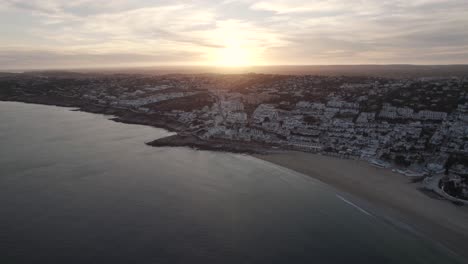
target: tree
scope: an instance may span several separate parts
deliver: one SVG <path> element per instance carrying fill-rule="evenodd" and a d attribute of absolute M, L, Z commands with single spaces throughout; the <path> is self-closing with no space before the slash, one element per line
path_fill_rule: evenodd
<path fill-rule="evenodd" d="M 402 166 L 409 166 L 411 163 L 408 161 L 406 159 L 403 155 L 397 155 L 395 158 L 395 163 Z"/>

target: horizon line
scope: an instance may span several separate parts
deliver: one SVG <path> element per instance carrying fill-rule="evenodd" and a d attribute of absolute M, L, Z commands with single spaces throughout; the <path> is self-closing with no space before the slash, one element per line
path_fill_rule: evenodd
<path fill-rule="evenodd" d="M 120 69 L 157 68 L 185 68 L 189 67 L 206 68 L 213 68 L 239 70 L 248 68 L 265 67 L 339 67 L 374 66 L 411 66 L 420 67 L 443 66 L 468 66 L 468 63 L 440 64 L 425 64 L 403 63 L 391 63 L 387 64 L 373 63 L 363 63 L 359 64 L 278 64 L 252 65 L 236 66 L 214 65 L 190 64 L 178 64 L 170 65 L 172 64 L 161 65 L 140 65 L 118 66 L 93 66 L 63 67 L 50 67 L 38 68 L 34 67 L 28 68 L 22 68 L 0 69 L 0 72 L 17 72 L 54 71 L 62 71 L 85 70 L 107 70 L 105 69 L 114 70 Z"/>

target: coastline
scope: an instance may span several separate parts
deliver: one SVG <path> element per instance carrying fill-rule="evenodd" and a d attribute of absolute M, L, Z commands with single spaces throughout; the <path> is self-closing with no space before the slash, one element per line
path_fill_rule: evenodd
<path fill-rule="evenodd" d="M 82 102 L 83 101 L 68 98 L 30 97 L 4 97 L 0 96 L 0 101 L 7 102 L 11 102 L 35 104 L 62 107 L 67 107 L 78 108 L 72 111 L 81 111 L 91 113 L 116 116 L 110 120 L 123 123 L 145 125 L 168 130 L 170 132 L 179 132 L 183 130 L 182 124 L 159 114 L 148 114 L 135 112 L 128 109 L 119 108 L 108 106 L 98 105 Z"/>
<path fill-rule="evenodd" d="M 188 134 L 182 133 L 178 133 L 178 134 L 162 138 L 146 143 L 147 145 L 155 147 L 187 147 L 200 150 L 217 151 L 234 153 L 255 154 L 262 154 L 273 153 L 272 146 L 262 144 L 253 142 L 230 141 L 220 140 L 202 140 L 195 136 Z"/>
<path fill-rule="evenodd" d="M 447 201 L 432 198 L 418 189 L 422 187 L 421 183 L 413 183 L 411 179 L 386 169 L 382 169 L 371 166 L 364 161 L 340 159 L 316 154 L 292 151 L 288 152 L 252 155 L 256 158 L 290 169 L 309 176 L 335 188 L 339 191 L 350 195 L 364 201 L 374 208 L 382 211 L 383 215 L 387 215 L 398 221 L 408 225 L 418 233 L 425 237 L 437 242 L 466 260 L 468 256 L 466 249 L 468 242 L 468 208 L 456 206 Z"/>
<path fill-rule="evenodd" d="M 187 135 L 183 132 L 183 126 L 163 116 L 137 113 L 130 110 L 79 103 L 74 101 L 57 103 L 53 100 L 22 100 L 17 98 L 10 100 L 0 99 L 0 101 L 4 101 L 79 108 L 71 111 L 80 111 L 99 114 L 114 115 L 110 120 L 123 123 L 145 125 L 165 129 L 171 132 L 178 132 L 178 134 L 154 140 L 145 144 L 156 147 L 188 147 L 203 150 L 250 154 L 251 156 L 298 172 L 314 178 L 346 194 L 359 199 L 377 209 L 382 211 L 382 215 L 387 215 L 409 226 L 425 237 L 439 243 L 464 259 L 468 261 L 468 253 L 465 248 L 468 243 L 468 208 L 454 206 L 450 202 L 432 198 L 418 189 L 421 183 L 412 183 L 411 179 L 386 169 L 374 167 L 362 160 L 349 160 L 309 153 L 275 149 L 270 146 L 264 146 L 254 143 L 242 144 L 221 140 L 216 141 L 212 140 L 206 141 L 193 136 Z"/>
<path fill-rule="evenodd" d="M 116 116 L 109 119 L 113 121 L 128 124 L 134 124 L 150 126 L 167 130 L 168 131 L 178 133 L 175 135 L 156 139 L 145 144 L 156 147 L 188 147 L 200 150 L 216 151 L 236 153 L 256 154 L 275 153 L 274 145 L 268 145 L 255 142 L 245 142 L 225 140 L 204 140 L 184 132 L 185 128 L 184 125 L 174 120 L 162 115 L 158 114 L 138 113 L 131 110 L 107 106 L 103 106 L 86 103 L 72 99 L 66 100 L 43 97 L 22 97 L 4 98 L 0 97 L 0 101 L 7 102 L 27 103 L 63 107 L 69 107 L 78 108 L 72 111 L 81 111 L 91 113 Z"/>
<path fill-rule="evenodd" d="M 166 230 L 173 230 L 169 237 L 185 232 L 180 238 L 186 241 L 196 232 L 195 240 L 182 245 L 200 245 L 200 236 L 204 242 L 207 231 L 216 236 L 208 238 L 212 245 L 218 246 L 220 233 L 227 246 L 217 252 L 221 262 L 227 256 L 225 249 L 249 249 L 252 255 L 257 256 L 256 244 L 268 255 L 271 250 L 269 241 L 275 241 L 277 255 L 272 256 L 272 262 L 280 258 L 286 262 L 290 259 L 316 261 L 315 254 L 325 256 L 317 262 L 327 262 L 335 258 L 337 252 L 341 252 L 336 262 L 341 263 L 356 257 L 358 262 L 374 261 L 415 262 L 425 260 L 432 263 L 463 263 L 427 241 L 402 232 L 381 221 L 370 207 L 309 177 L 255 158 L 251 156 L 191 150 L 187 148 L 151 148 L 141 143 L 156 137 L 168 135 L 166 131 L 138 125 L 127 125 L 110 122 L 108 116 L 84 113 L 73 109 L 13 103 L 2 103 L 3 115 L 2 139 L 6 150 L 13 149 L 3 161 L 6 187 L 18 185 L 18 188 L 6 188 L 4 203 L 6 207 L 10 204 L 18 213 L 8 214 L 30 223 L 28 215 L 44 204 L 42 197 L 47 198 L 48 205 L 58 205 L 36 217 L 30 230 L 40 230 L 26 235 L 38 243 L 60 246 L 54 236 L 44 242 L 39 234 L 56 232 L 56 227 L 50 224 L 51 218 L 46 215 L 66 217 L 62 232 L 56 233 L 60 236 L 80 238 L 98 233 L 102 240 L 95 243 L 98 247 L 107 241 L 110 233 L 134 230 L 135 214 L 141 214 L 143 221 L 135 223 L 142 228 L 132 236 L 118 237 L 115 243 L 130 241 L 129 245 L 147 245 L 147 239 L 140 240 L 142 233 L 156 237 Z M 101 220 L 109 218 L 109 213 L 117 212 L 121 215 L 110 219 L 123 219 L 103 230 Z M 336 193 L 372 214 L 376 217 L 369 217 L 338 199 Z M 31 195 L 23 199 L 30 207 L 15 206 L 16 194 Z M 77 193 L 88 202 L 77 204 L 68 197 Z M 167 225 L 153 225 L 153 219 L 167 220 Z M 93 244 L 83 255 L 94 257 Z M 96 217 L 82 224 L 82 214 Z M 45 185 L 53 196 L 42 196 Z M 174 205 L 175 210 L 162 211 L 161 207 Z M 169 239 L 178 250 L 181 242 Z M 11 222 L 12 228 L 20 227 L 21 222 Z M 81 252 L 67 252 L 67 256 L 81 255 Z M 16 239 L 15 228 L 7 236 Z M 239 234 L 232 238 L 233 224 Z M 291 250 L 286 256 L 282 251 L 286 246 Z M 167 239 L 160 239 L 161 246 L 167 245 Z M 36 244 L 27 249 L 35 251 Z M 180 253 L 189 252 L 185 246 Z M 37 188 L 29 188 L 39 181 Z M 259 242 L 252 243 L 253 235 Z M 127 252 L 123 252 L 123 256 L 132 256 Z M 76 248 L 73 240 L 69 245 Z M 203 242 L 201 250 L 207 249 Z M 109 254 L 116 250 L 110 247 Z M 205 251 L 212 252 L 213 246 Z M 65 213 L 62 204 L 68 208 Z"/>

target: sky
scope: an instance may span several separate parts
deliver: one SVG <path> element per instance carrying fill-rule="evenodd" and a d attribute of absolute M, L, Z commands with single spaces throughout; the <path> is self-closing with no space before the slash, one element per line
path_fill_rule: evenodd
<path fill-rule="evenodd" d="M 325 65 L 348 64 L 468 64 L 468 0 L 310 0 L 306 1 L 294 0 L 201 0 L 183 1 L 171 0 L 0 0 L 0 69 L 66 68 L 186 65 L 244 66 L 257 65 Z"/>

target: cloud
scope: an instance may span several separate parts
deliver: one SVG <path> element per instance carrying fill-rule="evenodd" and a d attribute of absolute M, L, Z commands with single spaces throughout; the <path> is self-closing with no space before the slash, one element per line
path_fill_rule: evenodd
<path fill-rule="evenodd" d="M 0 0 L 0 50 L 4 65 L 0 67 L 9 67 L 8 63 L 23 64 L 20 60 L 39 65 L 49 63 L 55 65 L 77 63 L 81 53 L 88 63 L 112 64 L 119 60 L 123 63 L 147 62 L 164 59 L 168 63 L 200 64 L 210 63 L 218 50 L 234 45 L 247 49 L 256 62 L 286 64 L 347 63 L 436 63 L 467 62 L 468 24 L 468 2 L 464 0 L 363 0 L 355 1 L 333 0 L 268 0 L 226 0 L 222 2 L 213 0 L 173 1 L 124 0 L 108 1 L 82 0 Z M 10 50 L 14 43 L 15 49 L 14 56 L 7 55 L 5 51 Z M 39 56 L 42 50 L 47 57 Z"/>
<path fill-rule="evenodd" d="M 13 0 L 3 0 L 2 2 L 1 0 L 2 5 L 7 5 L 15 8 L 24 10 L 32 12 L 44 13 L 49 14 L 55 13 L 60 11 L 59 6 L 57 6 L 54 2 L 50 1 L 39 1 L 33 0 L 29 1 Z"/>
<path fill-rule="evenodd" d="M 117 66 L 161 65 L 181 64 L 188 60 L 196 60 L 200 55 L 199 53 L 182 51 L 166 52 L 151 54 L 142 54 L 129 52 L 109 53 L 98 54 L 83 52 L 58 52 L 54 50 L 41 50 L 37 49 L 33 50 L 9 49 L 0 51 L 0 64 L 6 66 L 4 69 L 23 69 L 46 68 L 60 68 L 64 67 L 69 68 L 92 67 Z"/>
<path fill-rule="evenodd" d="M 85 16 L 90 14 L 109 13 L 138 8 L 139 7 L 145 7 L 146 1 L 136 0 L 132 1 L 126 0 L 100 1 L 88 0 L 0 0 L 0 3 L 11 7 L 33 13 L 48 14 L 64 14 L 81 16 Z"/>
<path fill-rule="evenodd" d="M 345 12 L 347 8 L 348 8 L 354 5 L 352 2 L 344 1 L 331 1 L 327 0 L 309 1 L 302 1 L 292 0 L 290 1 L 264 1 L 256 2 L 251 5 L 251 8 L 255 10 L 261 10 L 274 12 L 279 14 L 298 13 L 319 13 L 328 14 L 336 12 Z"/>

